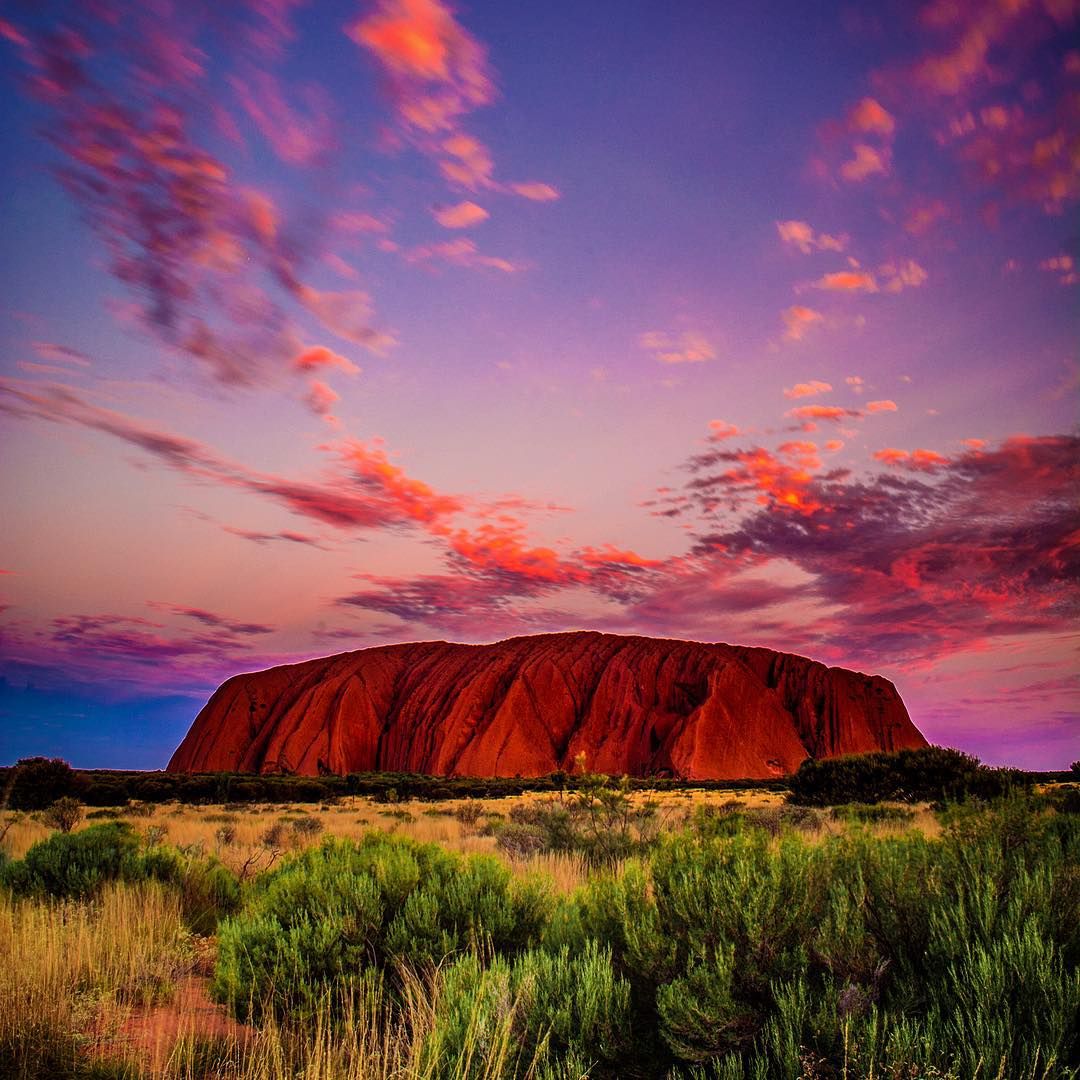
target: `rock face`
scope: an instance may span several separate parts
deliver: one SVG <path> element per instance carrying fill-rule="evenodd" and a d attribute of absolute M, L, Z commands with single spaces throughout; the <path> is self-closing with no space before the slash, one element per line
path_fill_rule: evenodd
<path fill-rule="evenodd" d="M 926 746 L 893 685 L 888 681 L 761 648 L 579 632 L 523 637 L 481 646 L 428 642 L 377 647 L 231 678 L 218 689 L 196 719 L 168 766 L 170 771 L 288 772 L 309 775 L 366 771 L 407 771 L 438 775 L 533 776 L 571 767 L 581 752 L 592 771 L 639 776 L 665 775 L 695 779 L 768 777 L 792 772 L 805 758 Z"/>

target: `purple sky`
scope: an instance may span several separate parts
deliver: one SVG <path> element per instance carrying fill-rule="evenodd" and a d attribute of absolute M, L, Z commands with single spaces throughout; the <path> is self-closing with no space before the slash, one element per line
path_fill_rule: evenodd
<path fill-rule="evenodd" d="M 0 130 L 2 539 L 0 550 L 0 760 L 47 752 L 86 766 L 161 767 L 214 685 L 237 670 L 404 639 L 492 640 L 519 633 L 582 628 L 764 645 L 891 677 L 926 736 L 998 762 L 1057 769 L 1080 755 L 1077 438 L 1080 155 L 1080 6 L 1072 0 L 855 4 L 445 4 L 434 1 L 59 4 L 13 1 L 0 20 L 7 110 Z"/>

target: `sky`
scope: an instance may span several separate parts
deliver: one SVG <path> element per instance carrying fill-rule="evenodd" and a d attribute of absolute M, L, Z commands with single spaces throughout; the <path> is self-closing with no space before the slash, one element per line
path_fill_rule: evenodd
<path fill-rule="evenodd" d="M 0 761 L 47 753 L 84 767 L 161 768 L 214 687 L 232 673 L 374 645 L 431 638 L 480 643 L 526 633 L 588 629 L 765 646 L 891 678 L 926 737 L 1001 764 L 1060 769 L 1080 755 L 1078 393 L 1080 389 L 1080 5 L 1074 0 L 694 4 L 239 0 L 234 3 L 8 0 L 0 10 L 4 118 L 0 126 Z"/>

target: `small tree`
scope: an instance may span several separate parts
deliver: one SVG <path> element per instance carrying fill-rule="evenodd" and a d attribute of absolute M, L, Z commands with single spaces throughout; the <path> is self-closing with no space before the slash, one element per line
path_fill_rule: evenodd
<path fill-rule="evenodd" d="M 83 808 L 81 803 L 73 797 L 67 796 L 57 800 L 43 812 L 43 820 L 46 825 L 63 833 L 69 833 L 79 824 L 83 816 Z"/>
<path fill-rule="evenodd" d="M 35 757 L 19 760 L 14 769 L 8 796 L 8 805 L 15 810 L 44 810 L 58 800 L 69 796 L 73 797 L 81 794 L 82 782 L 67 762 L 58 758 Z"/>

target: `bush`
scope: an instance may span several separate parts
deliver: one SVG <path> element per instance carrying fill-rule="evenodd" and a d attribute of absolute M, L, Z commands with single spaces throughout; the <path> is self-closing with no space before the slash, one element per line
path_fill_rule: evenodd
<path fill-rule="evenodd" d="M 18 894 L 40 894 L 57 897 L 85 898 L 94 894 L 105 882 L 119 878 L 127 871 L 134 876 L 146 876 L 135 873 L 141 841 L 133 829 L 125 823 L 110 822 L 94 825 L 75 833 L 56 833 L 31 847 L 23 860 L 13 861 L 3 868 L 3 880 Z"/>
<path fill-rule="evenodd" d="M 313 1012 L 328 989 L 349 990 L 370 970 L 392 972 L 400 962 L 417 969 L 472 948 L 486 948 L 508 956 L 537 942 L 549 915 L 549 899 L 536 882 L 515 879 L 499 860 L 476 855 L 465 860 L 438 847 L 372 832 L 359 843 L 331 841 L 292 857 L 257 880 L 241 914 L 220 926 L 218 960 L 213 987 L 215 999 L 229 1003 L 240 1018 L 259 1017 L 268 1008 L 280 1016 Z"/>
<path fill-rule="evenodd" d="M 79 824 L 83 815 L 83 807 L 79 801 L 71 797 L 63 797 L 55 802 L 43 812 L 42 819 L 44 824 L 63 833 L 69 833 Z"/>
<path fill-rule="evenodd" d="M 982 766 L 976 758 L 951 749 L 935 747 L 892 753 L 873 753 L 821 759 L 805 759 L 790 780 L 792 802 L 810 805 L 831 805 L 854 802 L 873 804 L 885 801 L 908 802 L 958 800 L 970 797 L 989 799 L 1000 797 L 1014 790 L 1029 790 L 1031 784 L 1019 770 L 995 769 Z"/>
<path fill-rule="evenodd" d="M 551 924 L 547 944 L 568 946 L 573 954 L 589 941 L 610 945 L 615 973 L 629 982 L 636 1043 L 626 1057 L 642 1075 L 661 1075 L 675 1067 L 708 1064 L 716 1076 L 975 1076 L 1074 1077 L 1065 1066 L 1080 1062 L 1080 874 L 1080 829 L 1074 817 L 1045 811 L 1041 801 L 1016 797 L 987 808 L 965 803 L 946 816 L 944 836 L 934 841 L 915 831 L 882 838 L 862 829 L 810 844 L 789 830 L 777 842 L 768 831 L 729 813 L 727 834 L 688 833 L 662 840 L 647 863 L 630 862 L 622 872 L 593 878 Z"/>
<path fill-rule="evenodd" d="M 569 795 L 517 804 L 511 808 L 508 822 L 491 821 L 490 827 L 499 848 L 513 859 L 524 859 L 540 852 L 572 852 L 578 854 L 591 866 L 610 866 L 629 856 L 646 852 L 658 837 L 662 823 L 656 802 L 634 802 L 631 782 L 625 777 L 618 781 L 599 774 L 585 774 L 578 778 L 578 789 Z"/>
<path fill-rule="evenodd" d="M 16 810 L 43 810 L 62 798 L 79 796 L 84 785 L 81 779 L 66 762 L 58 758 L 35 757 L 19 760 L 10 775 L 7 796 L 7 805 Z"/>
<path fill-rule="evenodd" d="M 470 799 L 455 809 L 454 815 L 467 833 L 475 832 L 483 812 L 483 806 L 474 800 Z"/>
<path fill-rule="evenodd" d="M 291 824 L 293 830 L 298 836 L 310 838 L 316 836 L 324 830 L 324 824 L 320 819 L 305 815 L 305 816 L 294 819 Z"/>
<path fill-rule="evenodd" d="M 458 1077 L 483 1076 L 493 1060 L 502 1061 L 501 1076 L 546 1075 L 549 1068 L 561 1076 L 584 1076 L 596 1065 L 612 1066 L 624 1059 L 630 1000 L 629 985 L 613 973 L 610 952 L 591 943 L 574 956 L 565 948 L 555 952 L 529 950 L 511 962 L 497 957 L 487 966 L 475 954 L 459 958 L 442 973 L 436 998 L 434 1026 L 424 1043 L 421 1068 L 435 1071 L 439 1063 L 458 1062 Z"/>
<path fill-rule="evenodd" d="M 128 801 L 128 794 L 125 785 L 113 782 L 103 782 L 93 781 L 87 785 L 82 796 L 83 801 L 86 805 L 94 807 L 121 807 L 126 805 Z"/>
<path fill-rule="evenodd" d="M 215 933 L 220 921 L 238 911 L 241 903 L 241 887 L 235 875 L 214 859 L 186 858 L 181 864 L 175 877 L 171 879 L 179 891 L 182 913 L 186 924 L 195 934 L 208 935 Z"/>
<path fill-rule="evenodd" d="M 240 887 L 234 875 L 218 862 L 182 852 L 173 847 L 145 846 L 131 825 L 119 821 L 93 825 L 76 833 L 57 833 L 31 846 L 24 859 L 0 863 L 0 883 L 8 886 L 16 895 L 73 899 L 90 899 L 108 882 L 118 880 L 132 882 L 156 880 L 176 889 L 180 896 L 181 910 L 190 929 L 199 934 L 212 933 L 220 919 L 237 911 L 240 901 Z"/>

